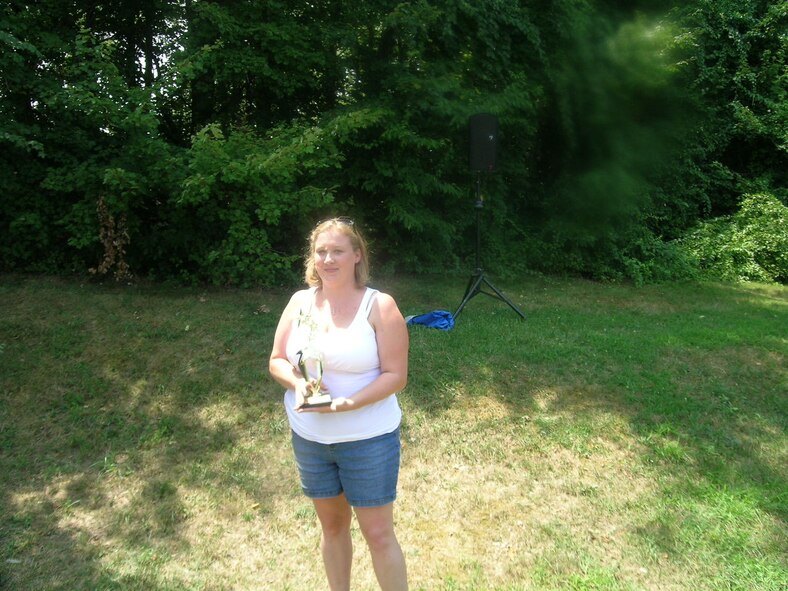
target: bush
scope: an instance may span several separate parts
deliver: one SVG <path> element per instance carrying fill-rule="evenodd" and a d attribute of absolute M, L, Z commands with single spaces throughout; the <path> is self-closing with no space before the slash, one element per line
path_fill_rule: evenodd
<path fill-rule="evenodd" d="M 318 185 L 320 173 L 338 164 L 340 158 L 330 139 L 330 130 L 297 124 L 269 132 L 268 139 L 248 130 L 236 128 L 225 134 L 218 125 L 209 125 L 196 135 L 189 156 L 189 171 L 177 206 L 199 218 L 206 228 L 190 258 L 197 263 L 197 279 L 215 284 L 252 285 L 271 285 L 293 279 L 291 269 L 296 266 L 301 255 L 283 252 L 288 240 L 292 242 L 290 230 L 301 216 L 315 211 L 334 201 L 331 188 Z"/>
<path fill-rule="evenodd" d="M 710 220 L 702 224 L 680 241 L 681 246 L 698 261 L 704 272 L 710 277 L 735 281 L 754 281 L 786 283 L 788 279 L 788 209 L 773 195 L 762 193 L 745 196 L 737 213 Z"/>

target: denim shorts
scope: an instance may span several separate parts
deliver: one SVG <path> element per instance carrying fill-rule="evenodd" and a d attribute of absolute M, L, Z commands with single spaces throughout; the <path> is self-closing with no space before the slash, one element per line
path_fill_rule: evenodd
<path fill-rule="evenodd" d="M 385 505 L 395 501 L 400 461 L 400 442 L 399 428 L 390 433 L 364 440 L 331 444 L 323 444 L 309 441 L 292 432 L 292 444 L 304 494 L 312 499 L 331 498 L 343 493 L 352 507 L 375 507 Z"/>

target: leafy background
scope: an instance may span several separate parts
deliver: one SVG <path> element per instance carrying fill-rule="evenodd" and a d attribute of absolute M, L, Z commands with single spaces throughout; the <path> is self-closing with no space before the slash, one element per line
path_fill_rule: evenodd
<path fill-rule="evenodd" d="M 304 233 L 317 218 L 336 213 L 352 214 L 369 233 L 380 269 L 419 272 L 467 268 L 474 255 L 473 173 L 468 168 L 468 116 L 489 111 L 500 119 L 497 171 L 482 177 L 485 266 L 506 278 L 529 272 L 555 272 L 599 279 L 629 279 L 639 283 L 706 274 L 785 282 L 785 226 L 767 223 L 770 216 L 786 217 L 786 147 L 786 3 L 757 0 L 626 1 L 620 2 L 578 0 L 405 2 L 374 0 L 352 7 L 338 0 L 221 2 L 148 0 L 134 3 L 45 0 L 35 3 L 5 2 L 0 12 L 0 270 L 87 273 L 228 285 L 278 285 L 297 280 Z M 722 236 L 740 255 L 714 260 L 713 236 Z M 749 243 L 757 236 L 759 255 Z"/>

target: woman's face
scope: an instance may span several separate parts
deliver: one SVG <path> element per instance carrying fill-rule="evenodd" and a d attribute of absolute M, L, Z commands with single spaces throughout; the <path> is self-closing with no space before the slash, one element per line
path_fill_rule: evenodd
<path fill-rule="evenodd" d="M 316 270 L 323 283 L 341 283 L 346 281 L 355 282 L 355 265 L 360 261 L 361 253 L 354 250 L 349 236 L 334 229 L 329 229 L 319 234 L 315 241 L 313 256 Z"/>

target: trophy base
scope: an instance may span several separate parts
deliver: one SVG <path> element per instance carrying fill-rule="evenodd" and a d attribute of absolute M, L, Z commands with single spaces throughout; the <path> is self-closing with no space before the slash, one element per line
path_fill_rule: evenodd
<path fill-rule="evenodd" d="M 319 395 L 315 395 L 308 397 L 304 403 L 301 408 L 316 408 L 330 406 L 332 401 L 330 394 L 321 394 Z"/>

